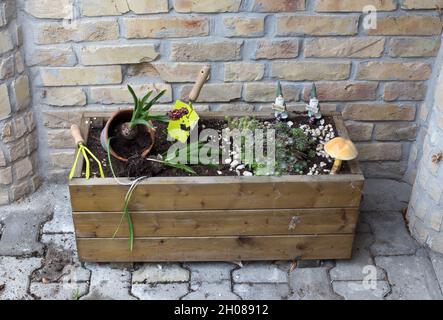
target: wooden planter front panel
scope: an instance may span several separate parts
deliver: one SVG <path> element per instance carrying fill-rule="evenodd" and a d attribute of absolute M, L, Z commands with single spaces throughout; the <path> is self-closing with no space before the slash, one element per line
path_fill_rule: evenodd
<path fill-rule="evenodd" d="M 132 196 L 130 208 L 134 223 L 136 237 L 133 252 L 128 249 L 128 228 L 125 220 L 114 239 L 112 237 L 121 218 L 124 197 L 129 187 L 118 185 L 113 178 L 87 180 L 80 178 L 73 179 L 70 184 L 71 199 L 79 256 L 83 261 L 109 262 L 164 261 L 223 261 L 246 260 L 337 259 L 350 258 L 364 180 L 356 162 L 350 162 L 351 173 L 332 176 L 233 177 L 194 177 L 150 178 L 139 185 Z M 340 135 L 347 137 L 342 120 L 336 115 L 336 125 Z"/>

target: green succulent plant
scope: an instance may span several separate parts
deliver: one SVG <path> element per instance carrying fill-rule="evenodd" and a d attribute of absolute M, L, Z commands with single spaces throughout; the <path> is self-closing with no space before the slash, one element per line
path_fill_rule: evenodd
<path fill-rule="evenodd" d="M 133 89 L 129 84 L 128 89 L 132 96 L 134 101 L 134 107 L 131 119 L 130 121 L 123 124 L 121 128 L 121 132 L 123 137 L 129 140 L 134 139 L 137 133 L 137 125 L 142 125 L 146 126 L 150 128 L 154 128 L 154 127 L 151 121 L 153 120 L 158 121 L 168 122 L 168 117 L 165 115 L 155 115 L 151 114 L 151 108 L 158 102 L 161 97 L 165 94 L 166 90 L 163 90 L 153 98 L 154 99 L 149 100 L 154 91 L 150 91 L 141 99 L 138 98 Z"/>

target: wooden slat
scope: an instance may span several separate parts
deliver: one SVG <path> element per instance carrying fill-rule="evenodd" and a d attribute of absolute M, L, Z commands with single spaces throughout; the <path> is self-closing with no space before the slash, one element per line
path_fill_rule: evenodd
<path fill-rule="evenodd" d="M 339 234 L 354 233 L 358 215 L 358 208 L 346 209 L 333 208 L 329 209 L 288 209 L 266 210 L 223 210 L 201 211 L 177 211 L 137 212 L 132 214 L 136 237 L 210 236 L 237 235 L 284 235 L 307 234 Z M 121 212 L 82 212 L 73 214 L 76 236 L 80 238 L 112 238 L 122 216 Z M 116 236 L 124 238 L 129 236 L 127 223 L 125 219 Z"/>
<path fill-rule="evenodd" d="M 80 259 L 84 261 L 99 262 L 114 262 L 173 261 L 219 261 L 274 260 L 309 259 L 349 259 L 351 255 L 353 235 L 323 235 L 319 236 L 271 236 L 249 237 L 210 237 L 140 238 L 136 239 L 133 251 L 128 250 L 128 240 L 120 238 L 114 239 L 94 239 L 82 238 L 76 240 Z"/>
<path fill-rule="evenodd" d="M 312 208 L 350 207 L 359 207 L 363 184 L 363 177 L 359 175 L 324 175 L 318 176 L 247 177 L 189 177 L 167 178 L 150 178 L 138 185 L 132 196 L 130 203 L 130 211 L 181 210 L 272 209 Z M 74 212 L 115 212 L 123 209 L 125 195 L 129 187 L 119 185 L 112 179 L 73 179 L 70 184 L 71 201 Z"/>

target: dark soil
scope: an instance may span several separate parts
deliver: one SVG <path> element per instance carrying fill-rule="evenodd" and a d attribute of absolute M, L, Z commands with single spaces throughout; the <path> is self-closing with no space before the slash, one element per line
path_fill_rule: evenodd
<path fill-rule="evenodd" d="M 150 142 L 149 135 L 140 134 L 140 128 L 137 138 L 131 143 L 127 143 L 125 139 L 118 136 L 118 128 L 114 128 L 113 134 L 118 137 L 112 145 L 113 149 L 122 155 L 128 157 L 128 163 L 123 162 L 112 157 L 112 166 L 117 177 L 128 177 L 155 176 L 159 177 L 180 176 L 191 176 L 193 175 L 182 170 L 151 161 L 147 161 L 139 156 L 141 152 Z M 102 147 L 100 141 L 100 135 L 105 121 L 101 119 L 96 119 L 91 125 L 87 143 L 88 147 L 101 162 L 106 177 L 113 177 L 112 172 L 108 164 L 107 153 Z M 167 124 L 163 123 L 155 123 L 156 131 L 155 143 L 149 155 L 150 158 L 156 159 L 165 154 L 174 142 L 168 141 L 167 136 Z M 230 165 L 218 164 L 220 165 L 189 165 L 196 172 L 198 176 L 238 176 L 234 171 L 230 171 Z M 208 120 L 204 119 L 199 121 L 199 130 L 206 128 L 211 128 L 220 131 L 227 126 L 226 120 Z M 305 116 L 296 116 L 289 119 L 294 122 L 294 128 L 304 124 L 308 124 L 308 118 Z M 98 171 L 98 167 L 94 161 L 90 161 L 92 175 L 99 176 Z M 310 162 L 310 165 L 316 163 L 318 167 L 324 158 L 318 156 Z M 325 121 L 325 125 L 332 124 L 336 132 L 334 123 L 331 117 L 324 117 Z M 344 162 L 341 173 L 345 173 L 349 172 L 349 168 L 346 162 Z M 333 163 L 328 163 L 328 169 L 331 169 Z M 268 119 L 267 121 L 273 123 L 276 119 Z M 307 170 L 303 173 L 306 174 Z"/>
<path fill-rule="evenodd" d="M 122 157 L 129 159 L 130 158 L 135 155 L 141 155 L 142 152 L 151 145 L 152 141 L 150 136 L 147 132 L 146 127 L 141 125 L 136 126 L 134 130 L 136 130 L 136 135 L 134 139 L 129 140 L 123 136 L 121 128 L 125 121 L 116 122 L 114 126 L 110 127 L 110 135 L 112 138 L 110 143 L 113 150 Z"/>

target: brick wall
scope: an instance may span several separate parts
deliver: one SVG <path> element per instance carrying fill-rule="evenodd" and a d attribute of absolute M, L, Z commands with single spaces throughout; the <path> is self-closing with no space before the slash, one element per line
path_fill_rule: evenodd
<path fill-rule="evenodd" d="M 37 137 L 34 118 L 30 110 L 31 100 L 30 86 L 22 52 L 22 42 L 21 27 L 17 22 L 15 0 L 0 0 L 0 136 L 0 205 L 7 204 L 24 196 L 35 190 L 40 184 L 38 174 Z"/>
<path fill-rule="evenodd" d="M 211 79 L 202 91 L 198 107 L 202 109 L 223 110 L 254 110 L 269 109 L 274 97 L 276 79 L 282 80 L 285 95 L 292 109 L 303 109 L 303 102 L 308 100 L 311 83 L 316 82 L 324 110 L 342 110 L 353 140 L 357 142 L 364 171 L 368 177 L 402 179 L 406 170 L 411 142 L 415 140 L 417 132 L 416 118 L 426 93 L 435 57 L 439 51 L 442 23 L 435 7 L 443 5 L 443 0 L 240 0 L 29 0 L 20 2 L 26 40 L 26 62 L 32 71 L 34 103 L 41 124 L 42 152 L 47 160 L 48 172 L 65 175 L 72 162 L 74 146 L 68 131 L 69 122 L 79 121 L 79 111 L 95 109 L 111 110 L 129 105 L 132 101 L 124 85 L 132 84 L 140 93 L 148 88 L 167 89 L 160 108 L 167 108 L 177 98 L 186 97 L 196 73 L 205 62 L 212 65 Z M 377 30 L 364 30 L 362 7 L 369 4 L 378 8 Z"/>

